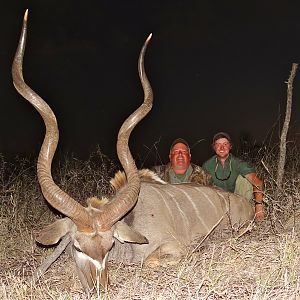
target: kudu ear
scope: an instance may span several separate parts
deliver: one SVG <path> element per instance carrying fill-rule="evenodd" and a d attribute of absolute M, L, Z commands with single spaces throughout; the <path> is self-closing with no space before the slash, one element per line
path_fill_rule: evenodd
<path fill-rule="evenodd" d="M 147 238 L 138 232 L 128 226 L 128 225 L 121 221 L 118 221 L 115 225 L 114 233 L 114 237 L 119 241 L 122 243 L 126 242 L 142 244 L 148 244 L 149 242 Z"/>
<path fill-rule="evenodd" d="M 51 224 L 46 226 L 45 228 L 40 231 L 36 239 L 36 241 L 43 245 L 51 245 L 55 244 L 64 236 L 72 230 L 72 228 L 76 225 L 68 218 L 64 218 L 58 220 Z"/>

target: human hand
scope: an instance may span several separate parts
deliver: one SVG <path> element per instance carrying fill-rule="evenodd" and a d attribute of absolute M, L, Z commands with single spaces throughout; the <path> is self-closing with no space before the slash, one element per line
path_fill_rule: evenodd
<path fill-rule="evenodd" d="M 263 205 L 261 204 L 256 204 L 255 207 L 255 217 L 256 221 L 262 221 L 264 218 L 264 212 Z"/>

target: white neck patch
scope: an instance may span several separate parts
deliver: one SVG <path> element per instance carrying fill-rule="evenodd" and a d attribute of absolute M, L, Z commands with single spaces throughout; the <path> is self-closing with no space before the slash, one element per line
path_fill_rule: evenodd
<path fill-rule="evenodd" d="M 105 256 L 103 260 L 102 264 L 98 261 L 90 257 L 84 253 L 82 252 L 77 252 L 77 255 L 79 259 L 84 261 L 87 260 L 93 264 L 97 270 L 98 271 L 102 271 L 105 267 L 106 261 L 108 256 L 108 252 Z"/>

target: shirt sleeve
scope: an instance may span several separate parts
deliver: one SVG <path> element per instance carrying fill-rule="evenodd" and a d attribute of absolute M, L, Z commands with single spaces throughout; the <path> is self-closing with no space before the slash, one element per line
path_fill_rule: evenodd
<path fill-rule="evenodd" d="M 254 167 L 250 164 L 249 163 L 238 158 L 236 159 L 237 165 L 237 169 L 238 167 L 239 173 L 243 176 L 244 176 L 250 173 L 255 173 L 256 171 Z"/>
<path fill-rule="evenodd" d="M 202 165 L 203 171 L 204 169 L 207 173 L 208 171 L 208 170 L 206 166 L 207 165 L 207 161 L 203 163 Z"/>
<path fill-rule="evenodd" d="M 215 157 L 213 157 L 209 159 L 202 164 L 202 168 L 204 171 L 212 176 L 214 174 L 215 162 Z"/>

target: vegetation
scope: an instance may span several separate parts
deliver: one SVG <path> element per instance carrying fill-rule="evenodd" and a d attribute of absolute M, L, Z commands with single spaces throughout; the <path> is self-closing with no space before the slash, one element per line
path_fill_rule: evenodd
<path fill-rule="evenodd" d="M 251 147 L 245 151 L 241 148 L 239 154 L 254 163 L 265 182 L 265 201 L 266 219 L 244 235 L 236 237 L 230 230 L 212 233 L 205 242 L 195 241 L 179 264 L 155 269 L 146 269 L 139 265 L 124 265 L 111 262 L 109 267 L 111 285 L 106 293 L 96 294 L 91 299 L 237 299 L 300 299 L 300 283 L 299 240 L 297 228 L 286 230 L 285 225 L 288 219 L 290 228 L 297 219 L 297 210 L 300 201 L 299 190 L 300 185 L 299 170 L 299 150 L 295 143 L 288 143 L 284 177 L 281 192 L 277 194 L 276 180 L 278 147 Z M 43 259 L 51 252 L 53 248 L 45 249 L 35 243 L 35 235 L 38 230 L 61 216 L 46 203 L 40 191 L 36 176 L 35 161 L 30 158 L 16 158 L 14 162 L 8 162 L 0 155 L 0 299 L 6 300 L 43 299 L 86 299 L 78 278 L 72 261 L 67 254 L 63 254 L 36 285 L 31 282 L 31 275 Z M 109 180 L 119 167 L 97 149 L 88 160 L 83 161 L 71 156 L 53 166 L 54 178 L 58 185 L 83 203 L 85 198 L 110 194 Z"/>

